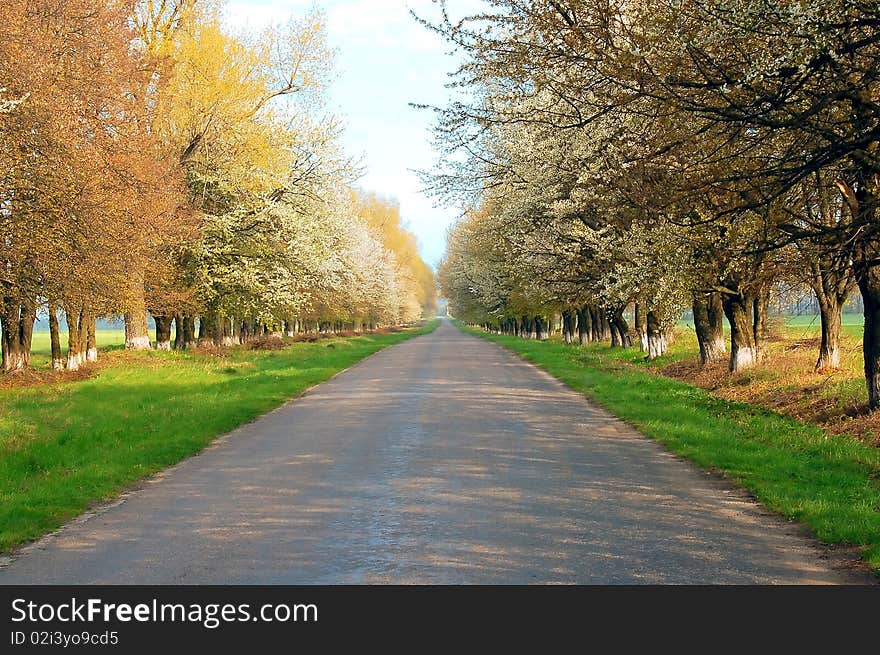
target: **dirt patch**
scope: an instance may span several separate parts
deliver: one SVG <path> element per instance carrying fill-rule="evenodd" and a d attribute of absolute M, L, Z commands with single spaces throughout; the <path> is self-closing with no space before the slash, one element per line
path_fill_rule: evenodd
<path fill-rule="evenodd" d="M 875 446 L 880 446 L 880 413 L 870 413 L 867 408 L 861 366 L 861 351 L 858 338 L 844 337 L 841 369 L 816 372 L 815 365 L 820 344 L 820 338 L 792 330 L 775 333 L 779 337 L 773 340 L 766 364 L 731 375 L 726 361 L 702 367 L 696 354 L 653 370 L 661 375 L 686 382 L 727 400 L 748 403 L 785 414 L 805 423 L 815 424 L 835 435 L 848 434 Z"/>
<path fill-rule="evenodd" d="M 228 357 L 228 347 L 219 346 L 208 340 L 206 340 L 199 343 L 191 352 L 193 352 L 213 357 L 222 358 Z"/>
<path fill-rule="evenodd" d="M 247 342 L 246 347 L 249 350 L 282 350 L 286 345 L 284 340 L 282 337 L 275 335 L 261 335 Z"/>
<path fill-rule="evenodd" d="M 821 343 L 821 339 L 817 337 L 813 338 L 804 338 L 798 339 L 793 342 L 789 343 L 785 346 L 785 351 L 790 352 L 801 349 L 808 349 L 812 351 L 817 351 L 819 348 Z"/>
<path fill-rule="evenodd" d="M 73 382 L 91 378 L 95 376 L 102 366 L 92 364 L 75 371 L 61 370 L 28 369 L 7 373 L 0 376 L 0 389 L 8 389 L 29 387 L 64 382 Z"/>

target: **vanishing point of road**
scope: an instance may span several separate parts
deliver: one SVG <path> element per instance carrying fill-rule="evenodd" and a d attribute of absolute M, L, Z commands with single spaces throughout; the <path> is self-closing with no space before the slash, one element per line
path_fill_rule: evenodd
<path fill-rule="evenodd" d="M 836 565 L 797 527 L 767 513 L 731 486 L 678 459 L 549 376 L 488 341 L 465 334 L 445 320 L 436 331 L 382 351 L 269 414 L 226 435 L 201 454 L 184 461 L 112 503 L 71 522 L 60 531 L 20 551 L 0 571 L 0 584 L 96 583 L 151 584 L 518 583 L 851 583 L 851 574 Z"/>

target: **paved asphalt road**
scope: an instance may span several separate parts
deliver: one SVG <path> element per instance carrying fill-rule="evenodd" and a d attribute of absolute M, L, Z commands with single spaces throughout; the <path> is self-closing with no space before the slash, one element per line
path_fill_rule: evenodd
<path fill-rule="evenodd" d="M 204 453 L 183 462 L 114 503 L 67 525 L 59 532 L 27 548 L 0 572 L 0 584 L 23 583 L 570 583 L 831 583 L 853 581 L 844 570 L 835 569 L 797 528 L 767 514 L 730 487 L 679 460 L 550 377 L 485 340 L 463 334 L 447 321 L 436 332 L 384 350 L 272 413 L 227 435 Z"/>

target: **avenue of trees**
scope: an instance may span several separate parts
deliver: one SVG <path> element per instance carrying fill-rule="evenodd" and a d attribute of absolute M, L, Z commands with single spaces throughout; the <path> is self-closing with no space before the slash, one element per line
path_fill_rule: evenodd
<path fill-rule="evenodd" d="M 35 317 L 48 313 L 51 332 L 53 367 L 74 369 L 97 357 L 96 318 L 124 316 L 127 348 L 151 349 L 147 313 L 156 321 L 156 348 L 177 348 L 238 343 L 265 332 L 357 330 L 414 321 L 435 305 L 434 275 L 419 257 L 413 236 L 403 228 L 396 203 L 353 190 L 359 167 L 340 150 L 340 124 L 322 108 L 332 62 L 319 12 L 257 34 L 236 34 L 222 22 L 222 3 L 213 0 L 3 0 L 0 6 L 0 319 L 3 371 L 28 367 Z M 66 361 L 61 354 L 59 319 L 62 312 L 70 334 Z"/>
<path fill-rule="evenodd" d="M 465 61 L 455 76 L 458 99 L 436 110 L 440 168 L 428 181 L 438 195 L 471 208 L 450 232 L 448 251 L 440 273 L 442 289 L 457 317 L 498 330 L 539 338 L 547 332 L 547 317 L 561 313 L 566 341 L 607 339 L 626 347 L 635 339 L 653 358 L 665 352 L 668 332 L 685 309 L 692 310 L 703 362 L 728 361 L 732 372 L 748 368 L 766 358 L 770 291 L 781 284 L 810 286 L 820 307 L 822 338 L 816 369 L 833 369 L 840 364 L 841 311 L 846 298 L 857 289 L 863 299 L 865 375 L 871 409 L 880 407 L 880 58 L 880 4 L 872 0 L 620 0 L 600 3 L 577 0 L 487 0 L 482 14 L 425 24 L 450 42 Z M 629 325 L 624 310 L 635 307 L 634 325 Z M 730 324 L 729 340 L 724 339 L 724 316 Z"/>

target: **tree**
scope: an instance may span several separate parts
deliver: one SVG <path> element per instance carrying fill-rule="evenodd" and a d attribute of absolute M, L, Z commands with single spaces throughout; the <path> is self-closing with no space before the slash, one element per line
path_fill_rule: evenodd
<path fill-rule="evenodd" d="M 112 313 L 124 303 L 119 273 L 139 250 L 130 239 L 120 240 L 120 226 L 126 221 L 140 225 L 162 211 L 173 191 L 165 181 L 174 175 L 152 155 L 156 141 L 147 128 L 150 107 L 134 92 L 144 84 L 140 57 L 132 51 L 128 7 L 125 3 L 77 0 L 66 4 L 8 2 L 3 9 L 11 27 L 0 42 L 2 78 L 19 87 L 14 93 L 21 101 L 0 127 L 8 158 L 0 194 L 6 241 L 3 321 L 5 370 L 27 367 L 31 332 L 36 311 L 41 304 L 64 305 L 70 321 L 72 355 L 67 356 L 71 368 L 97 355 L 93 337 L 95 317 Z"/>
<path fill-rule="evenodd" d="M 438 192 L 479 203 L 484 195 L 503 196 L 505 202 L 536 206 L 534 231 L 558 234 L 553 221 L 576 215 L 605 241 L 601 248 L 586 247 L 584 255 L 598 265 L 579 285 L 607 304 L 613 298 L 635 300 L 638 330 L 647 336 L 649 319 L 659 325 L 641 299 L 671 291 L 673 314 L 683 295 L 691 295 L 703 359 L 707 363 L 720 356 L 719 299 L 731 324 L 731 371 L 754 365 L 765 356 L 769 292 L 778 279 L 793 275 L 794 249 L 810 261 L 810 281 L 825 308 L 821 368 L 835 361 L 835 317 L 848 290 L 846 266 L 850 262 L 866 306 L 865 358 L 870 406 L 880 406 L 880 337 L 876 266 L 877 99 L 880 47 L 877 6 L 860 0 L 841 0 L 809 8 L 797 3 L 748 0 L 734 7 L 719 0 L 625 2 L 607 5 L 579 1 L 521 2 L 499 0 L 480 13 L 453 21 L 445 7 L 442 21 L 427 26 L 447 39 L 465 58 L 456 76 L 461 98 L 437 111 L 442 171 L 431 179 Z M 675 275 L 654 275 L 653 266 Z M 641 241 L 647 249 L 631 248 Z"/>

